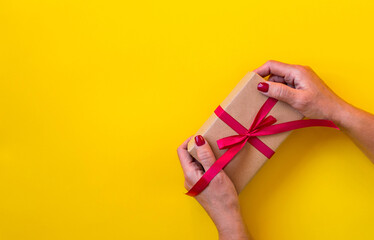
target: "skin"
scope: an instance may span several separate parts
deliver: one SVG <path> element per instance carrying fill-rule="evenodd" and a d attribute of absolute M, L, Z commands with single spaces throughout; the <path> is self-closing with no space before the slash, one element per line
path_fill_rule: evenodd
<path fill-rule="evenodd" d="M 269 90 L 264 95 L 286 102 L 296 109 L 308 118 L 327 119 L 332 120 L 343 132 L 347 134 L 374 164 L 374 115 L 370 114 L 351 105 L 336 95 L 318 76 L 310 67 L 306 66 L 288 64 L 275 61 L 269 61 L 253 71 L 263 77 L 269 77 L 266 83 L 269 84 Z M 250 239 L 240 211 L 238 196 L 233 184 L 223 170 L 211 181 L 208 187 L 195 198 L 203 207 L 216 225 L 220 239 L 224 240 L 229 239 Z M 197 146 L 197 153 L 198 159 L 193 159 L 187 151 L 188 138 L 177 150 L 178 154 L 185 178 L 185 187 L 188 191 L 215 161 L 215 157 L 208 143 L 201 146 Z"/>

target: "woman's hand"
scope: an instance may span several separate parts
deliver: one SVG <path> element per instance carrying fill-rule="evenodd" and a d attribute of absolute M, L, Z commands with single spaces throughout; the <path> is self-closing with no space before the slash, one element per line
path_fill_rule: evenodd
<path fill-rule="evenodd" d="M 311 68 L 307 66 L 295 65 L 288 64 L 275 61 L 269 61 L 255 70 L 256 73 L 263 77 L 269 76 L 268 82 L 259 83 L 258 90 L 260 91 L 265 95 L 285 102 L 289 104 L 300 112 L 305 116 L 310 118 L 329 119 L 334 119 L 334 113 L 339 109 L 343 107 L 346 103 L 331 91 Z"/>
<path fill-rule="evenodd" d="M 269 76 L 268 81 L 259 84 L 257 89 L 265 95 L 286 102 L 299 111 L 306 117 L 313 118 L 328 119 L 333 121 L 343 130 L 370 159 L 374 162 L 374 116 L 349 104 L 340 98 L 330 90 L 310 67 L 304 66 L 287 64 L 275 61 L 269 61 L 255 70 L 256 73 L 263 77 Z"/>
<path fill-rule="evenodd" d="M 210 183 L 207 188 L 203 190 L 200 194 L 195 197 L 197 201 L 201 204 L 216 225 L 220 239 L 248 239 L 247 231 L 240 212 L 240 208 L 238 199 L 238 195 L 233 184 L 224 171 L 220 171 Z M 213 164 L 216 160 L 214 155 L 209 145 L 202 136 L 198 135 L 195 139 L 198 159 L 196 160 L 187 152 L 187 144 L 191 138 L 187 139 L 177 150 L 178 154 L 185 178 L 185 187 L 188 191 Z"/>

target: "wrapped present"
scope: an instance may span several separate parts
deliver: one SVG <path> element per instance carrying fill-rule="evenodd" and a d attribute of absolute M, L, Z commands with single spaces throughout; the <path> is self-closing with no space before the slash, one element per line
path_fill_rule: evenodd
<path fill-rule="evenodd" d="M 224 168 L 225 173 L 230 177 L 238 192 L 241 192 L 246 185 L 263 165 L 274 153 L 274 152 L 287 137 L 293 129 L 315 126 L 320 126 L 337 128 L 331 121 L 316 119 L 307 119 L 301 120 L 303 115 L 286 103 L 269 98 L 262 94 L 257 90 L 257 83 L 267 81 L 260 76 L 253 72 L 249 72 L 245 76 L 197 132 L 196 135 L 202 135 L 210 145 L 214 153 L 217 160 L 213 165 L 193 187 L 187 194 L 191 196 L 195 196 L 203 190 L 220 170 Z M 193 157 L 197 160 L 196 147 L 193 137 L 188 144 L 188 150 Z"/>

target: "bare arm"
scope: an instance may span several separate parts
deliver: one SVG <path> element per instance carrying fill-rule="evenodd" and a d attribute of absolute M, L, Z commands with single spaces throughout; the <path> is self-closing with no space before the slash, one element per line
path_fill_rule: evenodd
<path fill-rule="evenodd" d="M 254 71 L 263 77 L 269 76 L 269 80 L 258 85 L 258 89 L 264 94 L 288 103 L 307 117 L 312 118 L 329 119 L 335 122 L 355 143 L 368 157 L 374 163 L 374 116 L 347 103 L 330 90 L 310 67 L 304 66 L 287 64 L 275 61 L 269 61 Z"/>
<path fill-rule="evenodd" d="M 333 113 L 331 118 L 353 141 L 367 156 L 374 164 L 374 115 L 357 108 L 343 101 L 338 103 L 337 110 Z"/>

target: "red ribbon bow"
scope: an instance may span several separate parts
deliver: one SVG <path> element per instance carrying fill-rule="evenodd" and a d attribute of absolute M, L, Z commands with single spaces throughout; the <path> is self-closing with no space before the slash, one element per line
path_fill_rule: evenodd
<path fill-rule="evenodd" d="M 211 180 L 223 169 L 244 146 L 247 141 L 249 143 L 268 158 L 270 158 L 274 153 L 274 151 L 261 141 L 257 136 L 262 136 L 276 134 L 301 128 L 318 126 L 339 129 L 332 121 L 319 119 L 308 119 L 292 121 L 278 124 L 274 124 L 277 120 L 272 116 L 266 116 L 277 102 L 278 100 L 272 98 L 268 98 L 257 114 L 249 129 L 247 129 L 219 106 L 218 106 L 214 113 L 224 122 L 235 131 L 239 134 L 237 135 L 230 136 L 217 140 L 217 142 L 219 149 L 228 149 L 204 174 L 198 181 L 186 194 L 190 196 L 196 196 L 206 188 Z"/>
<path fill-rule="evenodd" d="M 244 133 L 238 134 L 239 135 L 234 135 L 217 140 L 217 144 L 220 150 L 221 149 L 225 149 L 233 146 L 233 145 L 248 141 L 249 137 L 261 136 L 261 130 L 273 124 L 277 121 L 274 117 L 270 115 L 270 116 L 261 119 L 257 118 L 256 117 L 249 129 Z"/>

